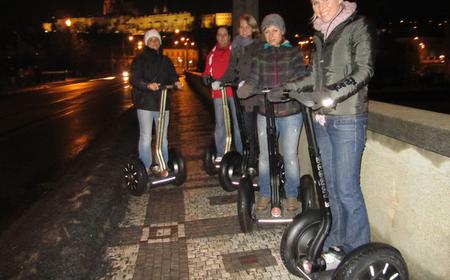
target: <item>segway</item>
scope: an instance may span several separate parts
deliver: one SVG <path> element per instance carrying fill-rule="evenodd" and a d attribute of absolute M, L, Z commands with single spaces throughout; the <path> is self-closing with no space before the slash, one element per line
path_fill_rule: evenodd
<path fill-rule="evenodd" d="M 229 83 L 224 83 L 223 86 L 229 86 L 233 88 L 233 98 L 236 105 L 236 112 L 240 135 L 243 147 L 242 155 L 236 151 L 229 151 L 223 155 L 219 172 L 219 180 L 220 184 L 224 190 L 229 192 L 237 190 L 240 179 L 244 176 L 249 176 L 253 179 L 255 178 L 256 174 L 255 170 L 250 170 L 248 165 L 250 158 L 250 141 L 245 127 L 244 118 L 240 101 L 234 89 L 236 85 Z"/>
<path fill-rule="evenodd" d="M 304 104 L 298 95 L 291 96 L 287 92 L 284 98 L 288 99 L 297 97 L 301 105 L 308 144 L 309 153 L 314 179 L 315 190 L 319 204 L 319 208 L 309 207 L 296 216 L 293 221 L 286 229 L 283 234 L 280 246 L 280 253 L 283 263 L 290 273 L 308 280 L 317 279 L 323 280 L 328 279 L 354 280 L 359 279 L 398 279 L 408 280 L 408 272 L 406 264 L 399 251 L 389 245 L 380 243 L 370 243 L 357 248 L 345 256 L 336 270 L 326 270 L 326 262 L 321 256 L 324 242 L 331 228 L 331 211 L 322 162 L 314 130 L 312 112 L 310 108 L 313 104 Z"/>
<path fill-rule="evenodd" d="M 221 89 L 221 94 L 222 106 L 224 117 L 225 134 L 224 155 L 231 150 L 232 140 L 232 133 L 230 113 L 229 107 L 226 90 L 226 87 L 222 86 Z M 204 168 L 207 174 L 211 176 L 217 174 L 220 168 L 221 162 L 216 160 L 217 156 L 217 152 L 215 143 L 214 139 L 205 151 L 204 156 Z M 208 81 L 212 83 L 212 80 Z"/>
<path fill-rule="evenodd" d="M 156 154 L 156 164 L 152 165 L 150 174 L 148 174 L 144 165 L 140 159 L 135 157 L 128 162 L 126 164 L 124 168 L 124 177 L 125 185 L 132 195 L 139 196 L 146 192 L 148 188 L 170 184 L 174 184 L 178 186 L 182 185 L 185 181 L 187 176 L 187 172 L 182 155 L 177 151 L 173 149 L 169 150 L 169 161 L 166 163 L 163 157 L 162 149 L 163 135 L 163 129 L 165 125 L 165 121 L 167 94 L 168 89 L 172 89 L 175 87 L 171 85 L 167 85 L 162 87 L 159 116 L 157 128 L 157 136 L 155 148 Z"/>
<path fill-rule="evenodd" d="M 252 231 L 255 224 L 287 224 L 292 222 L 294 215 L 298 212 L 284 211 L 281 197 L 284 190 L 285 175 L 284 172 L 284 162 L 278 148 L 278 143 L 275 119 L 274 106 L 272 102 L 268 100 L 268 95 L 272 89 L 264 89 L 260 91 L 264 97 L 266 125 L 266 131 L 268 144 L 269 166 L 271 198 L 270 214 L 265 211 L 257 211 L 255 207 L 255 192 L 259 190 L 259 186 L 255 186 L 252 181 L 250 176 L 243 176 L 239 182 L 238 189 L 237 210 L 240 227 L 242 232 L 246 233 Z M 299 183 L 301 187 L 299 193 L 302 206 L 301 211 L 305 211 L 306 208 L 315 204 L 315 199 L 313 195 L 312 180 L 307 177 L 302 177 Z"/>

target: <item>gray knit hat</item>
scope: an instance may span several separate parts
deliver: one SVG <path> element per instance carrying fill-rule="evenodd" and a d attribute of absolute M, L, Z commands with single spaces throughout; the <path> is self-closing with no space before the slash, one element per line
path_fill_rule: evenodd
<path fill-rule="evenodd" d="M 283 19 L 279 14 L 273 13 L 265 16 L 261 24 L 261 30 L 263 31 L 268 27 L 272 25 L 278 28 L 282 31 L 283 35 L 286 31 L 285 26 L 285 24 Z"/>

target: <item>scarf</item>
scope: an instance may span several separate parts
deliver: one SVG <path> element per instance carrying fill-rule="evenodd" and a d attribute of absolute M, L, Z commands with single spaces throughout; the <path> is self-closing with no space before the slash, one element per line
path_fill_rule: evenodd
<path fill-rule="evenodd" d="M 243 37 L 239 35 L 235 37 L 232 43 L 232 48 L 245 47 L 251 44 L 254 40 L 255 39 L 247 37 Z"/>
<path fill-rule="evenodd" d="M 292 47 L 292 46 L 288 40 L 286 40 L 278 47 Z M 271 48 L 275 48 L 277 47 L 273 46 L 266 42 L 265 44 L 264 42 L 263 48 L 266 49 Z"/>

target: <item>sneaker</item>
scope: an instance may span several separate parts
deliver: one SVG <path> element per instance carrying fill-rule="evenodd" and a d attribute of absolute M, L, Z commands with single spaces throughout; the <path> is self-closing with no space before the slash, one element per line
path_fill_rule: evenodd
<path fill-rule="evenodd" d="M 221 163 L 222 157 L 221 156 L 217 156 L 214 160 L 215 163 L 217 164 Z"/>
<path fill-rule="evenodd" d="M 299 209 L 300 205 L 300 204 L 296 197 L 288 197 L 286 203 L 286 210 L 289 211 L 295 211 Z"/>
<path fill-rule="evenodd" d="M 256 210 L 261 211 L 267 209 L 268 205 L 269 207 L 270 198 L 268 197 L 259 197 L 259 198 L 256 204 Z"/>
<path fill-rule="evenodd" d="M 344 256 L 344 251 L 337 247 L 333 247 L 327 252 L 322 253 L 322 257 L 324 260 L 326 264 L 326 271 L 333 270 L 337 268 L 341 262 Z"/>
<path fill-rule="evenodd" d="M 249 175 L 251 176 L 255 176 L 257 174 L 257 170 L 253 167 L 249 167 L 248 170 Z"/>

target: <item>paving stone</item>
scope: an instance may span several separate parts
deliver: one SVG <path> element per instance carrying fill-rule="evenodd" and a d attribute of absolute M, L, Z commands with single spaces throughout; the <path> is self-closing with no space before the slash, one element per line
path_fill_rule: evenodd
<path fill-rule="evenodd" d="M 169 130 L 169 143 L 180 149 L 184 157 L 188 172 L 187 181 L 180 187 L 170 185 L 152 189 L 141 197 L 130 197 L 124 221 L 120 225 L 120 229 L 111 241 L 106 256 L 111 266 L 110 272 L 103 279 L 200 279 L 297 279 L 284 268 L 279 252 L 280 241 L 285 225 L 257 226 L 253 232 L 245 234 L 241 232 L 237 218 L 236 193 L 225 192 L 219 185 L 218 177 L 206 174 L 203 167 L 203 156 L 205 149 L 211 142 L 211 136 L 214 128 L 212 116 L 207 110 L 195 110 L 194 115 L 191 108 L 199 105 L 192 92 L 186 90 L 182 95 L 174 96 L 173 110 L 171 110 L 171 123 L 178 122 L 180 124 Z M 184 129 L 185 125 L 196 129 Z M 188 97 L 190 102 L 181 101 Z"/>

